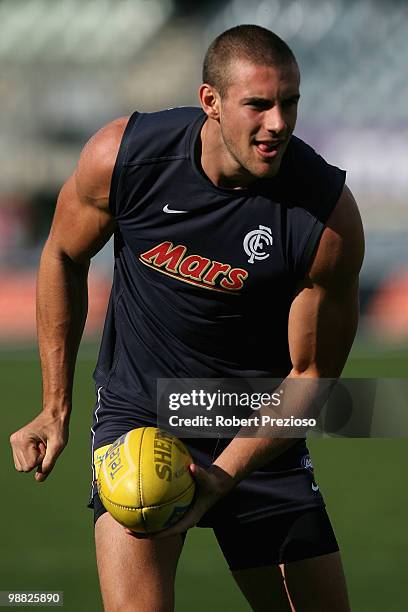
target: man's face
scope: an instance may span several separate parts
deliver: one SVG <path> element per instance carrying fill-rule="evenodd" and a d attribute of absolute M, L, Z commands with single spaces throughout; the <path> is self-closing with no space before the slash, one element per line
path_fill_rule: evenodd
<path fill-rule="evenodd" d="M 300 80 L 298 68 L 293 62 L 279 67 L 275 67 L 253 64 L 245 60 L 238 60 L 230 66 L 229 80 L 230 84 L 224 97 L 219 100 L 220 108 L 219 122 L 226 156 L 239 174 L 249 175 L 255 179 L 275 176 L 279 169 L 283 155 L 296 124 Z"/>

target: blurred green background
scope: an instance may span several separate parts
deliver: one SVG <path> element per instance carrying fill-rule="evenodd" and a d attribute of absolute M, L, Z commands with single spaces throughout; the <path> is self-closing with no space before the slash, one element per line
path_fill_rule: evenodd
<path fill-rule="evenodd" d="M 89 488 L 89 435 L 94 398 L 91 377 L 97 348 L 86 344 L 81 350 L 76 376 L 74 409 L 71 422 L 70 441 L 48 481 L 42 484 L 35 483 L 32 474 L 19 474 L 14 471 L 8 440 L 9 434 L 30 419 L 40 409 L 40 377 L 37 356 L 34 350 L 14 350 L 0 353 L 0 382 L 3 393 L 3 420 L 0 439 L 2 494 L 1 525 L 0 590 L 59 590 L 64 592 L 64 608 L 68 611 L 102 611 L 95 566 L 93 539 L 92 514 L 86 507 Z M 318 482 L 324 494 L 342 550 L 352 602 L 352 609 L 358 612 L 400 612 L 406 608 L 406 552 L 408 545 L 406 518 L 408 495 L 405 476 L 408 441 L 395 439 L 326 439 L 310 440 Z M 189 534 L 179 567 L 177 582 L 177 612 L 188 612 L 194 606 L 195 612 L 230 610 L 241 612 L 249 609 L 231 578 L 211 530 L 194 528 Z M 356 345 L 344 376 L 369 376 L 396 377 L 405 375 L 408 350 L 383 351 Z"/>

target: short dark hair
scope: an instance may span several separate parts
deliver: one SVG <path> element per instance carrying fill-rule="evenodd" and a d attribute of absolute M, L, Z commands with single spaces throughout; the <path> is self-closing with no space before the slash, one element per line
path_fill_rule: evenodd
<path fill-rule="evenodd" d="M 293 62 L 297 67 L 297 61 L 292 51 L 285 41 L 268 29 L 255 25 L 240 25 L 229 29 L 218 36 L 211 44 L 206 53 L 203 64 L 203 82 L 211 85 L 217 89 L 221 96 L 225 96 L 229 84 L 229 64 L 234 60 L 245 59 L 255 64 L 271 66 L 281 66 Z"/>

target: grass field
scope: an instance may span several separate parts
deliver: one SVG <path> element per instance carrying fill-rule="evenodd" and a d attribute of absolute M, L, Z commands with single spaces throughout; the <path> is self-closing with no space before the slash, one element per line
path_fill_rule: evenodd
<path fill-rule="evenodd" d="M 65 611 L 102 611 L 94 560 L 92 514 L 86 507 L 89 481 L 89 431 L 94 400 L 91 377 L 95 356 L 94 348 L 84 348 L 78 362 L 75 390 L 75 407 L 71 423 L 70 442 L 48 481 L 42 484 L 35 483 L 32 474 L 19 474 L 14 471 L 8 439 L 10 433 L 28 421 L 40 408 L 40 377 L 36 353 L 31 350 L 0 351 L 0 379 L 2 391 L 1 468 L 1 529 L 0 590 L 64 590 Z M 408 545 L 406 510 L 408 503 L 406 476 L 408 441 L 400 439 L 326 439 L 310 440 L 318 482 L 325 496 L 343 553 L 353 610 L 357 612 L 400 612 L 407 608 L 406 581 L 406 552 Z M 201 612 L 229 610 L 239 612 L 249 610 L 230 576 L 210 530 L 195 529 L 190 532 L 180 563 L 177 584 L 177 612 Z M 374 377 L 407 377 L 408 350 L 382 351 L 356 348 L 344 375 Z"/>

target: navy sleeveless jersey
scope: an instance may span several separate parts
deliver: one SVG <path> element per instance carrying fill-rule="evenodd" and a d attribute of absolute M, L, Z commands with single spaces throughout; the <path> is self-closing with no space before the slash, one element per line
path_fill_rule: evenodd
<path fill-rule="evenodd" d="M 117 222 L 114 240 L 114 277 L 99 357 L 94 376 L 97 384 L 137 406 L 156 412 L 156 378 L 286 377 L 291 368 L 288 344 L 288 315 L 297 282 L 307 271 L 323 228 L 341 193 L 345 179 L 345 172 L 329 164 L 302 140 L 292 136 L 276 178 L 256 181 L 246 189 L 218 188 L 204 176 L 195 161 L 195 151 L 206 116 L 199 108 L 177 108 L 155 113 L 134 113 L 128 122 L 119 151 L 111 182 L 110 205 Z"/>

